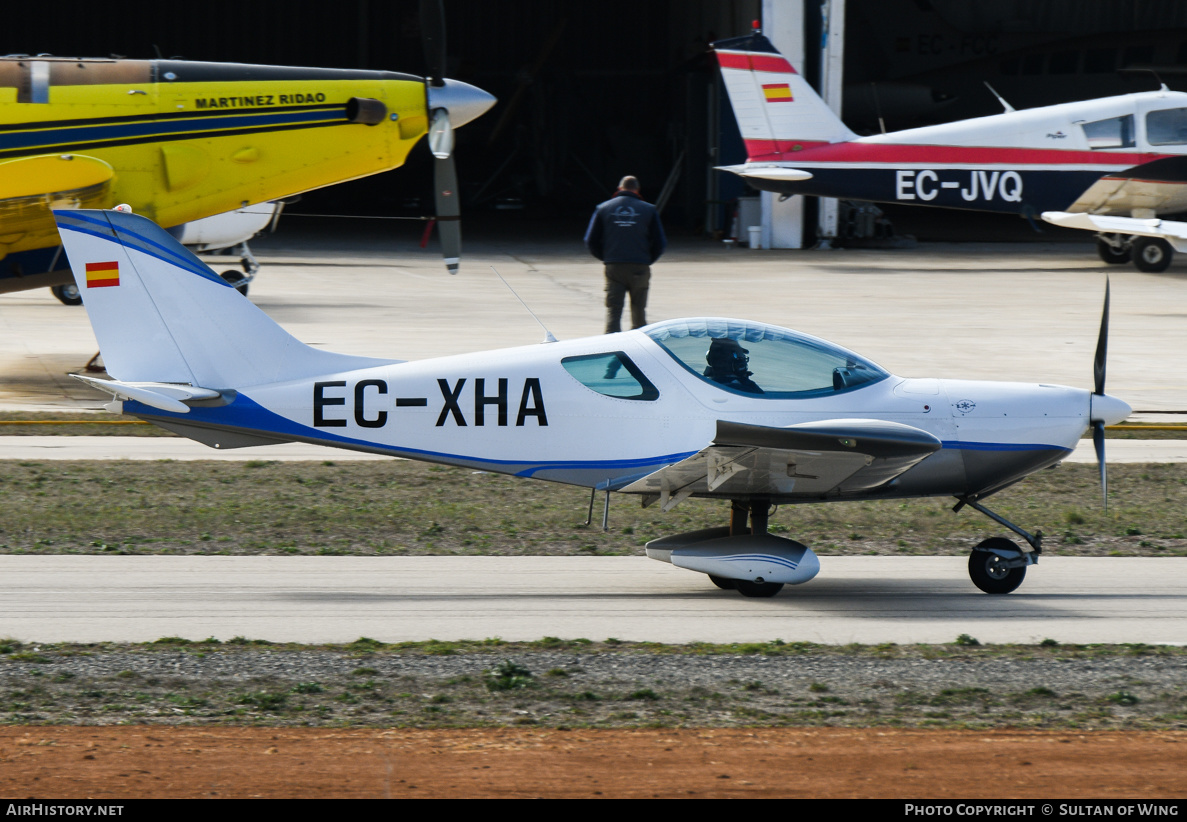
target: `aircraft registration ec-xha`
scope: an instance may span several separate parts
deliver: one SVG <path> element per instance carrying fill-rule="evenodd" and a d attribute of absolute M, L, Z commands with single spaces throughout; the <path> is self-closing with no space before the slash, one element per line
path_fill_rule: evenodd
<path fill-rule="evenodd" d="M 1132 261 L 1140 271 L 1163 271 L 1169 266 L 1175 249 L 1187 252 L 1187 223 L 1160 220 L 1156 215 L 1187 212 L 1187 94 L 1167 89 L 1019 110 L 1002 100 L 1004 113 L 869 136 L 854 134 L 758 30 L 748 35 L 712 43 L 747 152 L 746 163 L 720 167 L 740 176 L 756 189 L 788 195 L 800 194 L 879 202 L 1016 214 L 1095 232 L 1099 257 L 1110 265 Z"/>
<path fill-rule="evenodd" d="M 1041 540 L 983 507 L 983 498 L 1065 458 L 1091 426 L 1104 481 L 1103 426 L 1125 419 L 1131 407 L 1104 392 L 1108 305 L 1107 289 L 1095 365 L 1095 390 L 1003 382 L 901 378 L 828 341 L 762 323 L 720 318 L 675 319 L 616 334 L 412 362 L 372 359 L 317 350 L 294 339 L 152 221 L 116 210 L 54 211 L 64 245 L 111 380 L 75 376 L 114 397 L 109 410 L 139 417 L 216 449 L 301 441 L 631 494 L 669 510 L 691 496 L 730 501 L 729 525 L 648 542 L 647 556 L 707 574 L 717 586 L 760 598 L 816 576 L 820 560 L 806 545 L 767 533 L 772 505 L 945 496 L 984 513 L 1024 538 L 1024 546 L 1002 537 L 989 538 L 972 549 L 968 568 L 974 585 L 991 594 L 1012 592 L 1041 553 Z"/>

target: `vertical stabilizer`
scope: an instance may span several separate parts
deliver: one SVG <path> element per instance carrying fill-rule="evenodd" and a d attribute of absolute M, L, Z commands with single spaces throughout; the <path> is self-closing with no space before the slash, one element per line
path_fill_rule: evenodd
<path fill-rule="evenodd" d="M 97 339 L 107 371 L 114 379 L 130 382 L 179 383 L 214 389 L 238 388 L 384 364 L 388 361 L 342 355 L 314 349 L 296 340 L 155 223 L 137 215 L 115 211 L 54 211 L 62 241 Z"/>
<path fill-rule="evenodd" d="M 804 79 L 762 34 L 756 33 L 711 44 L 721 68 L 722 75 L 750 161 L 772 161 L 790 158 L 792 153 L 814 145 L 854 139 L 857 135 L 848 129 Z"/>

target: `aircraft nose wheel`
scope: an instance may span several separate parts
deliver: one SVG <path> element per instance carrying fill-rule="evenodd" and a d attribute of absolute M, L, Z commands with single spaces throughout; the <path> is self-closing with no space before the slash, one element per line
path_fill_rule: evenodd
<path fill-rule="evenodd" d="M 1004 538 L 994 538 L 981 543 L 972 552 L 969 559 L 969 574 L 974 585 L 985 593 L 994 594 L 1007 594 L 1018 588 L 1024 580 L 1026 573 L 1026 566 L 1012 567 L 1009 561 L 999 554 L 984 548 L 998 548 L 1008 550 L 1021 555 L 1021 552 L 1016 544 Z"/>

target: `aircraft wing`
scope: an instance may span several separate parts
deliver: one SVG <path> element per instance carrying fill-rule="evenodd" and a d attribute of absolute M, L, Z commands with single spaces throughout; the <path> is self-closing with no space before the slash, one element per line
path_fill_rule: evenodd
<path fill-rule="evenodd" d="M 778 427 L 771 427 L 718 420 L 714 442 L 692 456 L 663 468 L 618 490 L 645 495 L 645 504 L 659 500 L 665 512 L 692 495 L 734 498 L 769 496 L 776 499 L 819 498 L 875 488 L 889 482 L 943 446 L 938 438 L 923 430 L 903 424 L 873 419 L 841 419 Z"/>
<path fill-rule="evenodd" d="M 1103 176 L 1082 193 L 1065 211 L 1072 213 L 1115 214 L 1126 215 L 1137 209 L 1151 209 L 1159 213 L 1176 213 L 1187 210 L 1187 155 L 1162 158 Z"/>
<path fill-rule="evenodd" d="M 1154 237 L 1166 240 L 1178 251 L 1187 253 L 1187 222 L 1166 221 L 1157 218 L 1144 219 L 1099 215 L 1083 213 L 1053 212 L 1042 212 L 1042 219 L 1055 225 L 1098 232 Z"/>
<path fill-rule="evenodd" d="M 55 154 L 26 157 L 0 162 L 0 224 L 4 225 L 6 234 L 54 232 L 55 228 L 50 208 L 100 207 L 107 202 L 115 172 L 104 160 L 81 154 Z"/>

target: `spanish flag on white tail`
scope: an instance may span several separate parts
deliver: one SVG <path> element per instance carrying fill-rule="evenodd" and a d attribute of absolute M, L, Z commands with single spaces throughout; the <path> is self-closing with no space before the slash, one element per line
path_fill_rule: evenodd
<path fill-rule="evenodd" d="M 788 84 L 763 84 L 763 90 L 765 97 L 767 103 L 795 102 Z"/>
<path fill-rule="evenodd" d="M 747 152 L 750 161 L 778 160 L 788 154 L 818 145 L 853 139 L 856 135 L 846 127 L 803 78 L 760 32 L 755 32 L 747 36 L 715 42 L 713 46 Z"/>
<path fill-rule="evenodd" d="M 90 288 L 120 286 L 119 265 L 117 261 L 110 261 L 106 262 L 87 262 L 85 267 L 86 279 L 86 287 Z"/>

